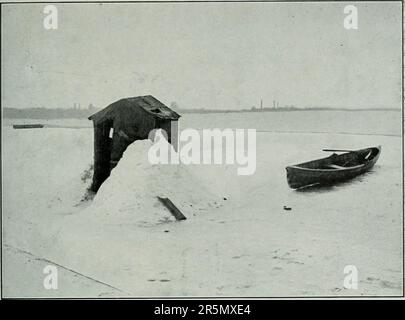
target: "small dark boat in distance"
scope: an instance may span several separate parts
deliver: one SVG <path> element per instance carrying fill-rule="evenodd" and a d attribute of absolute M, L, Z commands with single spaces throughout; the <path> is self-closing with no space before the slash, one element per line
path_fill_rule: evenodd
<path fill-rule="evenodd" d="M 21 125 L 13 125 L 13 128 L 16 129 L 29 129 L 38 128 L 42 128 L 45 126 L 42 124 L 23 124 Z"/>
<path fill-rule="evenodd" d="M 329 185 L 347 180 L 364 173 L 372 168 L 379 158 L 381 151 L 381 146 L 351 151 L 339 155 L 335 153 L 328 157 L 286 167 L 287 175 L 287 181 L 290 187 L 294 189 L 302 188 L 317 185 Z"/>

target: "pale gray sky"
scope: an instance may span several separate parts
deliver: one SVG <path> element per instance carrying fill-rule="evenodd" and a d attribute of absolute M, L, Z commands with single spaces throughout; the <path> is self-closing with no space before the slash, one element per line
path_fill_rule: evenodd
<path fill-rule="evenodd" d="M 182 108 L 244 108 L 259 104 L 262 97 L 265 106 L 272 106 L 272 101 L 277 100 L 283 105 L 328 105 L 334 107 L 401 107 L 401 6 L 399 2 L 369 3 L 193 3 L 147 4 L 57 4 L 59 15 L 59 29 L 46 31 L 43 27 L 43 5 L 5 5 L 2 10 L 2 103 L 4 107 L 71 107 L 74 101 L 85 107 L 91 102 L 100 108 L 122 97 L 151 94 L 166 104 L 176 100 Z M 346 30 L 343 26 L 345 4 L 356 4 L 359 15 L 359 30 Z"/>

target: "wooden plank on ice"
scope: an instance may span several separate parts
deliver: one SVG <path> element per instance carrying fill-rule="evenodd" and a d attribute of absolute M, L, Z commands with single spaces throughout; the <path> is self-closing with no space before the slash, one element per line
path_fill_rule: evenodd
<path fill-rule="evenodd" d="M 157 197 L 162 204 L 169 210 L 176 219 L 177 220 L 185 220 L 187 219 L 182 213 L 173 203 L 169 198 L 164 198 L 157 196 Z"/>
<path fill-rule="evenodd" d="M 45 126 L 42 124 L 22 124 L 20 125 L 13 125 L 13 128 L 16 129 L 31 129 L 38 128 L 42 128 Z"/>

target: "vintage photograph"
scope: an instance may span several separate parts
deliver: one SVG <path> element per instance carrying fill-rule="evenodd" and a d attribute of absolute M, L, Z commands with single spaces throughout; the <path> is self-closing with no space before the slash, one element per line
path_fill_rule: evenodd
<path fill-rule="evenodd" d="M 403 21 L 401 1 L 375 1 L 175 2 L 1 3 L 1 54 L 2 298 L 233 298 L 400 297 L 404 295 L 403 144 Z"/>

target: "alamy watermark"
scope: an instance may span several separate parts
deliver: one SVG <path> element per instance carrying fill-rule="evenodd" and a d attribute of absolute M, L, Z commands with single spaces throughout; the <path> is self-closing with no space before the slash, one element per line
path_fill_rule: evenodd
<path fill-rule="evenodd" d="M 343 283 L 344 288 L 348 289 L 352 289 L 357 290 L 358 288 L 358 271 L 356 266 L 352 265 L 346 265 L 344 268 L 343 272 L 345 275 Z"/>
<path fill-rule="evenodd" d="M 343 25 L 345 29 L 350 30 L 352 29 L 357 30 L 358 28 L 358 11 L 356 6 L 352 5 L 346 5 L 343 11 L 346 15 L 343 21 Z"/>
<path fill-rule="evenodd" d="M 44 267 L 43 272 L 43 273 L 47 275 L 44 277 L 43 284 L 44 288 L 48 290 L 57 290 L 58 288 L 58 270 L 56 266 L 52 265 L 48 265 Z"/>
<path fill-rule="evenodd" d="M 210 165 L 214 164 L 239 165 L 237 172 L 238 175 L 253 175 L 256 170 L 256 129 L 204 129 L 200 130 L 192 129 L 186 129 L 181 131 L 175 145 L 177 152 L 167 143 L 167 133 L 161 129 L 157 129 L 150 132 L 149 137 L 154 142 L 148 152 L 148 159 L 151 164 L 198 164 Z"/>
<path fill-rule="evenodd" d="M 54 5 L 46 5 L 43 10 L 43 12 L 45 16 L 43 20 L 43 27 L 47 30 L 54 30 L 58 29 L 58 11 L 56 6 Z"/>

